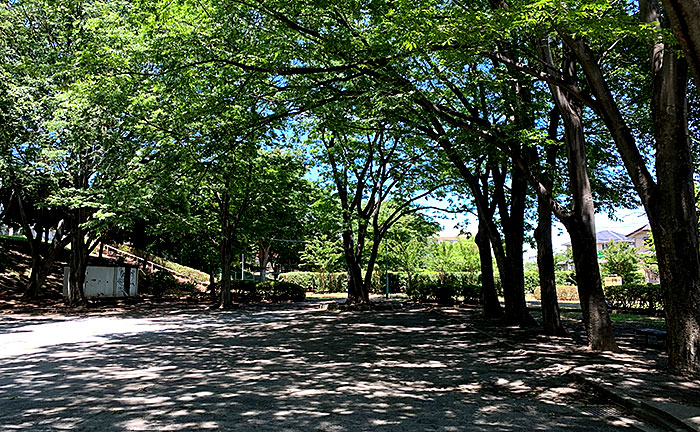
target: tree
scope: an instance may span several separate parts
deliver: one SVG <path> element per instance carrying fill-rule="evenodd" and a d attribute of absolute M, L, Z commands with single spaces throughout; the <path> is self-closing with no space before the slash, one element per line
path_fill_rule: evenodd
<path fill-rule="evenodd" d="M 335 129 L 327 129 L 322 125 L 316 136 L 318 147 L 318 158 L 326 164 L 328 176 L 335 186 L 342 213 L 341 235 L 343 243 L 343 252 L 348 274 L 348 304 L 359 303 L 368 303 L 372 276 L 377 260 L 380 245 L 388 230 L 405 215 L 419 210 L 411 204 L 444 186 L 438 182 L 431 181 L 430 174 L 433 170 L 426 157 L 426 150 L 421 140 L 400 127 L 388 128 L 383 124 L 345 122 L 332 124 Z M 380 218 L 382 209 L 390 199 L 396 205 L 388 216 Z M 370 246 L 365 265 L 363 261 L 366 246 Z"/>
<path fill-rule="evenodd" d="M 124 161 L 130 160 L 133 144 L 124 126 L 127 122 L 123 114 L 128 103 L 130 79 L 126 77 L 105 76 L 102 71 L 117 62 L 123 61 L 117 52 L 135 41 L 131 26 L 123 25 L 120 32 L 112 32 L 118 17 L 128 16 L 130 12 L 128 2 L 96 2 L 88 3 L 64 1 L 56 5 L 40 1 L 27 0 L 10 3 L 1 10 L 7 63 L 4 69 L 15 86 L 12 91 L 21 93 L 21 104 L 16 104 L 15 114 L 24 113 L 12 121 L 20 127 L 3 154 L 12 174 L 12 181 L 22 222 L 33 250 L 34 268 L 27 292 L 33 296 L 43 281 L 46 266 L 69 239 L 71 245 L 69 297 L 68 302 L 73 305 L 84 303 L 83 287 L 86 259 L 93 242 L 115 214 L 112 190 L 103 186 L 116 183 L 124 175 Z M 60 216 L 56 223 L 55 241 L 46 253 L 42 253 L 36 238 L 31 238 L 31 223 L 28 218 L 29 202 L 36 208 L 48 209 Z M 33 194 L 34 200 L 27 200 L 39 184 L 49 186 L 43 194 Z M 93 55 L 107 46 L 111 47 L 101 56 Z"/>
<path fill-rule="evenodd" d="M 462 272 L 467 273 L 470 279 L 468 283 L 477 284 L 479 277 L 480 265 L 479 251 L 474 239 L 459 239 L 455 242 L 433 242 L 430 246 L 426 258 L 426 265 L 428 269 L 438 272 L 438 277 L 441 284 L 444 283 L 447 273 L 454 272 Z"/>
<path fill-rule="evenodd" d="M 413 277 L 423 264 L 426 256 L 430 237 L 436 235 L 439 229 L 437 224 L 428 220 L 426 216 L 420 213 L 413 213 L 407 215 L 396 223 L 386 234 L 388 251 L 389 255 L 388 262 L 405 273 L 407 278 L 407 285 L 406 290 L 410 291 L 413 281 Z M 390 212 L 393 206 L 388 206 Z M 384 213 L 389 213 L 385 208 Z"/>
<path fill-rule="evenodd" d="M 639 284 L 645 282 L 640 272 L 640 259 L 635 248 L 626 243 L 622 242 L 615 243 L 611 241 L 603 251 L 603 257 L 604 261 L 601 266 L 604 272 L 610 275 L 616 275 L 622 277 L 623 284 Z"/>
<path fill-rule="evenodd" d="M 261 276 L 261 280 L 266 280 L 266 269 L 272 253 L 283 243 L 295 240 L 303 241 L 304 227 L 308 220 L 308 210 L 312 195 L 312 183 L 304 178 L 307 169 L 300 156 L 295 154 L 278 150 L 267 152 L 265 158 L 267 163 L 258 174 L 269 181 L 270 185 L 260 203 L 252 208 L 245 228 L 247 237 L 254 241 L 257 247 Z"/>

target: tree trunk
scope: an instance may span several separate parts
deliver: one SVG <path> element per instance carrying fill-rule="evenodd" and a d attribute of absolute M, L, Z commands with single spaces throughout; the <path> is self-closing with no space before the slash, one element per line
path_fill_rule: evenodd
<path fill-rule="evenodd" d="M 663 0 L 664 9 L 666 14 L 670 20 L 671 28 L 679 43 L 683 50 L 697 83 L 700 83 L 700 4 L 695 0 Z"/>
<path fill-rule="evenodd" d="M 564 335 L 565 333 L 561 323 L 558 301 L 552 243 L 552 213 L 546 201 L 541 196 L 538 200 L 538 225 L 534 233 L 537 246 L 537 257 L 541 302 L 543 326 L 545 334 L 550 335 Z"/>
<path fill-rule="evenodd" d="M 37 299 L 39 291 L 43 285 L 49 272 L 51 267 L 53 266 L 54 260 L 49 260 L 48 257 L 42 260 L 40 256 L 32 256 L 31 273 L 24 292 L 24 298 L 29 299 Z"/>
<path fill-rule="evenodd" d="M 505 253 L 500 253 L 496 255 L 503 286 L 505 309 L 505 317 L 507 322 L 524 326 L 533 326 L 537 324 L 527 310 L 527 304 L 525 300 L 524 285 L 523 247 L 524 239 L 524 214 L 526 205 L 527 185 L 526 177 L 519 167 L 513 165 L 511 172 L 510 209 L 506 216 L 501 210 L 501 221 L 505 246 Z M 498 206 L 502 209 L 506 207 L 505 196 L 502 190 L 497 198 L 503 202 Z M 501 239 L 491 237 L 492 246 Z"/>
<path fill-rule="evenodd" d="M 667 344 L 670 368 L 680 372 L 700 371 L 700 252 L 698 242 L 698 227 L 694 191 L 692 154 L 688 129 L 687 108 L 687 66 L 685 60 L 680 58 L 672 47 L 665 46 L 661 70 L 656 71 L 652 107 L 657 154 L 656 158 L 657 188 L 648 201 L 647 211 L 654 238 L 664 296 L 666 322 L 668 331 Z"/>
<path fill-rule="evenodd" d="M 365 285 L 362 274 L 361 265 L 362 250 L 364 241 L 364 235 L 366 231 L 366 224 L 358 223 L 358 239 L 356 243 L 351 226 L 351 222 L 348 215 L 343 215 L 346 219 L 344 222 L 345 228 L 342 233 L 344 258 L 346 263 L 348 275 L 348 297 L 345 304 L 362 304 L 369 303 L 369 287 Z"/>
<path fill-rule="evenodd" d="M 267 268 L 272 241 L 266 245 L 263 240 L 258 240 L 259 254 L 261 281 L 262 282 L 266 280 Z"/>
<path fill-rule="evenodd" d="M 494 280 L 493 265 L 491 251 L 491 245 L 488 236 L 486 232 L 487 228 L 481 221 L 475 239 L 479 252 L 480 259 L 481 281 L 483 309 L 484 317 L 491 319 L 498 319 L 503 318 L 503 312 L 498 297 Z"/>
<path fill-rule="evenodd" d="M 573 206 L 571 214 L 560 218 L 570 235 L 576 270 L 579 297 L 590 348 L 594 350 L 617 351 L 618 347 L 615 341 L 611 322 L 607 309 L 601 282 L 596 250 L 595 211 L 591 187 L 587 169 L 586 149 L 581 106 L 573 97 L 556 86 L 549 85 L 555 103 L 564 122 L 565 138 L 568 160 L 568 169 Z M 561 71 L 565 81 L 573 85 L 577 84 L 576 71 L 576 64 L 572 51 L 566 48 Z M 553 66 L 551 52 L 546 46 L 543 60 Z"/>
<path fill-rule="evenodd" d="M 656 185 L 653 176 L 646 167 L 646 161 L 639 151 L 633 134 L 626 122 L 609 87 L 595 55 L 584 40 L 561 34 L 566 42 L 575 52 L 585 71 L 589 86 L 599 105 L 599 111 L 612 135 L 626 168 L 645 207 L 655 241 L 661 281 L 664 293 L 668 332 L 669 368 L 678 371 L 700 371 L 700 281 L 700 264 L 694 194 L 692 156 L 688 138 L 686 103 L 686 70 L 671 47 L 666 47 L 661 38 L 649 46 L 651 69 L 653 77 L 652 110 L 654 119 L 656 146 Z M 640 1 L 641 19 L 648 23 L 660 22 L 660 12 L 655 1 Z M 690 2 L 686 5 L 670 0 L 667 9 L 673 25 L 673 20 L 696 20 L 696 17 L 683 14 L 673 17 L 674 10 L 697 7 Z"/>
<path fill-rule="evenodd" d="M 565 331 L 561 322 L 556 283 L 556 275 L 552 244 L 552 211 L 549 206 L 549 202 L 543 197 L 538 195 L 538 226 L 535 230 L 534 234 L 537 246 L 537 258 L 543 325 L 545 334 L 555 336 L 565 335 Z M 548 138 L 553 141 L 557 141 L 560 115 L 556 107 L 551 113 L 548 130 Z M 544 171 L 554 169 L 557 159 L 557 150 L 555 145 L 549 145 L 545 149 Z M 553 186 L 553 182 L 550 176 L 545 174 L 542 183 L 544 187 L 551 191 Z M 537 156 L 537 150 L 533 148 L 535 159 Z"/>
<path fill-rule="evenodd" d="M 84 288 L 86 276 L 87 260 L 87 246 L 85 243 L 85 233 L 81 227 L 84 217 L 84 209 L 76 209 L 71 221 L 72 228 L 71 233 L 71 246 L 68 294 L 68 304 L 73 307 L 78 306 L 85 305 L 87 301 L 85 297 Z"/>
<path fill-rule="evenodd" d="M 567 230 L 570 234 L 573 251 L 579 297 L 584 321 L 589 341 L 589 346 L 592 350 L 603 351 L 617 351 L 618 348 L 614 338 L 612 327 L 602 287 L 595 240 L 595 227 L 592 219 L 587 221 L 576 218 L 576 220 L 568 221 Z"/>
<path fill-rule="evenodd" d="M 47 246 L 35 244 L 35 246 L 32 250 L 32 267 L 30 277 L 24 294 L 25 298 L 32 299 L 37 297 L 58 256 L 64 249 L 67 244 L 71 241 L 71 237 L 64 232 L 66 224 L 65 220 L 62 220 L 58 223 L 52 242 Z M 46 249 L 45 255 L 42 259 L 41 252 L 42 249 Z"/>
<path fill-rule="evenodd" d="M 210 296 L 210 299 L 212 304 L 216 304 L 217 300 L 216 291 L 216 287 L 214 273 L 214 269 L 211 269 L 209 273 L 209 283 L 208 287 Z"/>
<path fill-rule="evenodd" d="M 231 272 L 232 254 L 230 242 L 226 239 L 223 239 L 221 247 L 221 260 L 222 274 L 220 292 L 220 309 L 231 309 L 233 306 L 231 290 Z"/>
<path fill-rule="evenodd" d="M 369 293 L 364 289 L 361 269 L 359 263 L 352 263 L 348 265 L 348 297 L 346 303 L 349 304 L 360 304 L 369 303 Z"/>

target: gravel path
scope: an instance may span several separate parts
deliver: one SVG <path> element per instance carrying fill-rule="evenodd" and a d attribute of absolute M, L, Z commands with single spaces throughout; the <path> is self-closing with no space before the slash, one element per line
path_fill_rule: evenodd
<path fill-rule="evenodd" d="M 319 310 L 319 304 L 306 304 L 225 312 L 190 309 L 65 317 L 8 315 L 0 317 L 0 430 L 54 431 L 198 430 L 227 431 L 355 431 L 562 430 L 614 430 L 632 428 L 633 418 L 596 400 L 567 376 L 567 372 L 590 357 L 566 338 L 547 339 L 514 329 L 499 329 L 480 319 L 475 311 L 414 309 L 386 312 L 337 313 Z"/>

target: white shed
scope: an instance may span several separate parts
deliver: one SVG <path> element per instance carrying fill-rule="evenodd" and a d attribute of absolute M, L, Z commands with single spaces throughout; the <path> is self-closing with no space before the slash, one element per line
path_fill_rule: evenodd
<path fill-rule="evenodd" d="M 138 269 L 131 267 L 87 266 L 85 285 L 84 289 L 86 297 L 129 297 L 137 295 L 138 291 Z M 67 297 L 70 277 L 70 269 L 67 265 L 64 269 L 63 295 Z M 128 281 L 128 286 L 125 290 L 125 281 Z"/>

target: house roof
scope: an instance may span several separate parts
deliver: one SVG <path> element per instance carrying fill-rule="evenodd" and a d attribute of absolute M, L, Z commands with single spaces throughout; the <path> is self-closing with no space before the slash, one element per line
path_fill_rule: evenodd
<path fill-rule="evenodd" d="M 616 242 L 630 242 L 631 240 L 624 235 L 613 231 L 607 230 L 603 230 L 596 233 L 596 243 L 607 243 L 611 241 Z"/>
<path fill-rule="evenodd" d="M 596 233 L 596 244 L 604 243 L 608 243 L 612 241 L 616 243 L 621 242 L 633 243 L 635 240 L 631 239 L 624 235 L 613 231 L 607 230 L 601 230 Z M 567 246 L 571 245 L 571 242 L 566 242 L 563 246 Z"/>
<path fill-rule="evenodd" d="M 641 233 L 648 232 L 650 231 L 650 225 L 648 224 L 646 224 L 627 235 L 627 237 L 632 237 Z"/>

